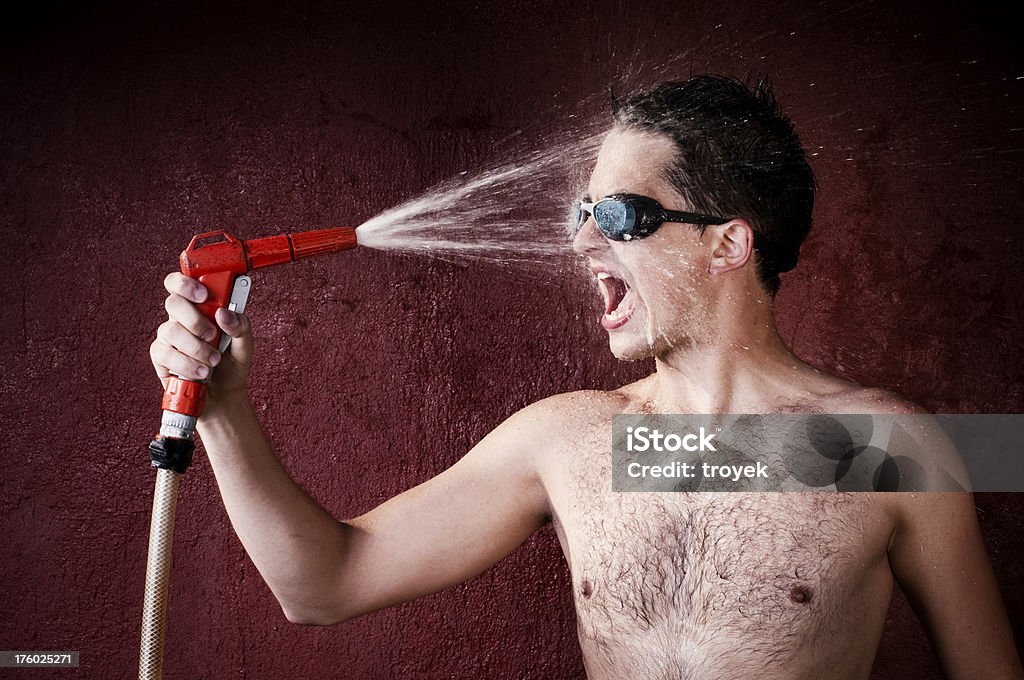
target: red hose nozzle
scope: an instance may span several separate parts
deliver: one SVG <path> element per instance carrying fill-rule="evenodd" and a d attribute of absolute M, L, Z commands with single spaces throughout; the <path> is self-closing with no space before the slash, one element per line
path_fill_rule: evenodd
<path fill-rule="evenodd" d="M 353 248 L 358 246 L 354 227 L 340 227 L 327 229 L 294 233 L 242 241 L 222 230 L 200 234 L 194 237 L 179 257 L 182 274 L 198 280 L 208 291 L 207 299 L 197 305 L 202 314 L 213 321 L 217 309 L 228 306 L 235 279 L 251 270 L 304 258 Z M 163 406 L 165 410 L 197 418 L 202 413 L 206 392 L 205 384 L 172 376 L 165 391 Z M 220 331 L 211 343 L 216 347 L 220 338 Z"/>
<path fill-rule="evenodd" d="M 242 241 L 224 231 L 209 232 L 195 236 L 180 257 L 181 271 L 187 276 L 197 279 L 218 272 L 229 272 L 237 276 L 251 270 L 277 264 L 287 263 L 304 257 L 336 252 L 356 247 L 357 241 L 354 227 L 339 227 L 328 229 L 293 233 Z"/>
<path fill-rule="evenodd" d="M 355 229 L 350 227 L 336 228 L 302 232 L 244 241 L 242 243 L 248 262 L 248 268 L 253 269 L 292 261 L 302 258 L 322 254 L 331 253 L 353 248 L 357 245 Z"/>

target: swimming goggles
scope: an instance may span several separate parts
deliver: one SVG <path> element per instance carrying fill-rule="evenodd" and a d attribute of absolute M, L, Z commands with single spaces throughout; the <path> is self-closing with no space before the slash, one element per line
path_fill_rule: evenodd
<path fill-rule="evenodd" d="M 614 194 L 593 202 L 576 201 L 573 207 L 571 230 L 574 236 L 586 221 L 588 215 L 593 215 L 598 228 L 607 238 L 617 241 L 625 241 L 644 238 L 654 233 L 663 223 L 668 222 L 702 225 L 714 225 L 727 223 L 731 218 L 719 217 L 682 211 L 667 210 L 652 198 L 631 194 Z"/>

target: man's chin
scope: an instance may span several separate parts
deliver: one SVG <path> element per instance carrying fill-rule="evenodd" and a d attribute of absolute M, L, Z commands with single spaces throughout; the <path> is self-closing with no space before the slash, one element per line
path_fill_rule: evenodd
<path fill-rule="evenodd" d="M 644 340 L 631 335 L 626 337 L 612 333 L 609 339 L 609 346 L 612 353 L 616 358 L 622 361 L 636 361 L 646 359 L 654 355 L 651 346 Z"/>
<path fill-rule="evenodd" d="M 678 334 L 671 342 L 666 335 L 659 335 L 651 339 L 647 334 L 632 332 L 625 327 L 620 330 L 609 332 L 609 348 L 613 355 L 621 361 L 638 361 L 655 357 L 663 358 L 674 352 L 693 347 L 694 343 L 691 335 L 683 333 Z"/>

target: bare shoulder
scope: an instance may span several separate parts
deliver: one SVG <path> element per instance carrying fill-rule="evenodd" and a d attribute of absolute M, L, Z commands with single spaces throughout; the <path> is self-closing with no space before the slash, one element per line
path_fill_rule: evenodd
<path fill-rule="evenodd" d="M 549 438 L 558 436 L 559 432 L 573 432 L 589 425 L 606 424 L 612 416 L 627 409 L 631 400 L 626 388 L 608 391 L 583 390 L 557 394 L 535 402 L 517 412 L 507 422 Z"/>
<path fill-rule="evenodd" d="M 887 494 L 904 539 L 911 530 L 919 531 L 926 527 L 974 522 L 973 498 L 969 491 L 970 483 L 966 468 L 958 450 L 935 418 L 923 407 L 893 392 L 875 388 L 863 388 L 859 387 L 837 396 L 829 412 L 866 414 L 886 416 L 879 420 L 886 432 L 883 447 L 892 470 L 898 473 L 900 493 Z"/>
<path fill-rule="evenodd" d="M 872 388 L 836 378 L 834 390 L 822 396 L 820 406 L 825 413 L 842 414 L 878 414 L 882 415 L 913 414 L 928 414 L 927 409 L 894 392 L 878 388 Z"/>
<path fill-rule="evenodd" d="M 898 493 L 884 493 L 884 504 L 890 508 L 896 522 L 928 522 L 942 516 L 952 507 L 963 509 L 964 504 L 970 505 L 969 494 L 957 493 L 935 493 L 942 491 L 957 492 L 969 489 L 969 479 L 960 454 L 936 419 L 922 406 L 894 392 L 877 388 L 870 388 L 835 378 L 831 389 L 820 395 L 816 407 L 826 414 L 843 415 L 872 415 L 872 439 L 867 454 L 878 458 Z"/>
<path fill-rule="evenodd" d="M 609 391 L 585 390 L 556 394 L 533 403 L 521 409 L 510 417 L 488 436 L 513 445 L 524 456 L 530 458 L 534 467 L 544 467 L 546 462 L 561 459 L 560 454 L 577 449 L 581 441 L 597 432 L 607 432 L 613 415 L 627 411 L 632 401 L 624 388 Z"/>

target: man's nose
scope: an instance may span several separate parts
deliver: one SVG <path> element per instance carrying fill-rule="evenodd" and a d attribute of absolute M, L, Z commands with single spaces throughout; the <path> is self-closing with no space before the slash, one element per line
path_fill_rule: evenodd
<path fill-rule="evenodd" d="M 573 240 L 573 250 L 578 254 L 584 256 L 591 256 L 596 253 L 608 248 L 608 241 L 597 226 L 593 216 L 589 216 L 577 232 Z"/>

